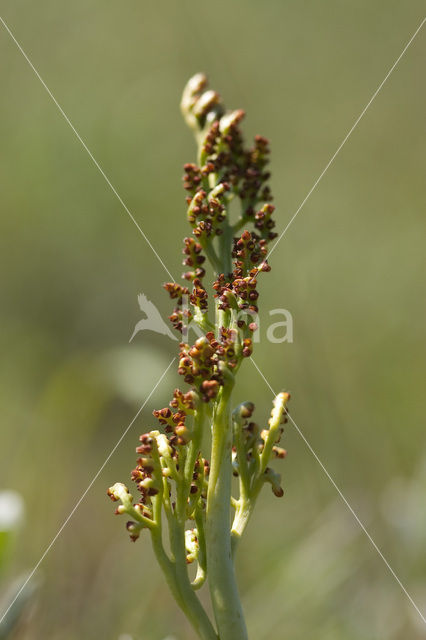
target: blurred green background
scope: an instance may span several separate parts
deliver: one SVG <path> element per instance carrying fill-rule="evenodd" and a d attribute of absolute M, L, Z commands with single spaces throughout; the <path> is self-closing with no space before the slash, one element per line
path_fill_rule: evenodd
<path fill-rule="evenodd" d="M 272 272 L 262 281 L 263 335 L 254 357 L 274 389 L 291 389 L 294 419 L 422 611 L 426 615 L 425 295 L 425 82 L 426 31 L 422 30 L 271 257 Z M 247 139 L 259 132 L 272 140 L 272 182 L 279 228 L 283 229 L 424 16 L 423 1 L 284 1 L 148 2 L 144 0 L 75 2 L 0 0 L 1 14 L 172 273 L 181 273 L 181 237 L 187 234 L 181 164 L 194 159 L 195 145 L 179 114 L 180 93 L 189 75 L 204 69 L 230 108 L 244 107 Z M 1 488 L 18 492 L 24 501 L 25 516 L 7 536 L 0 579 L 4 605 L 39 559 L 176 352 L 176 344 L 167 337 L 146 332 L 127 343 L 140 314 L 136 295 L 143 290 L 166 317 L 171 306 L 160 286 L 168 277 L 11 39 L 0 24 L 1 323 Z M 289 424 L 283 441 L 290 454 L 284 463 L 285 498 L 279 502 L 266 490 L 240 550 L 238 565 L 243 602 L 252 639 L 399 640 L 425 638 L 426 627 L 294 428 Z M 173 370 L 159 386 L 42 563 L 24 595 L 18 623 L 7 637 L 26 640 L 51 639 L 192 640 L 193 634 L 169 595 L 146 538 L 132 545 L 104 492 L 116 480 L 128 481 L 138 435 L 152 424 L 151 410 L 166 403 L 178 378 Z M 268 416 L 272 395 L 249 361 L 245 364 L 235 400 L 254 399 L 259 422 Z M 286 307 L 294 317 L 294 343 L 274 345 L 265 340 L 269 308 Z"/>

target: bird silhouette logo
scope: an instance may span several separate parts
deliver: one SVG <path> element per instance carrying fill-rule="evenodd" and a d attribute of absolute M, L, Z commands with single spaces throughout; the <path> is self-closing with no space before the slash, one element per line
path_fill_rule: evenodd
<path fill-rule="evenodd" d="M 150 330 L 163 335 L 167 335 L 171 339 L 176 341 L 177 337 L 173 335 L 169 328 L 164 321 L 155 305 L 142 293 L 138 295 L 138 301 L 140 309 L 146 316 L 146 318 L 140 319 L 135 326 L 133 333 L 128 343 L 132 341 L 136 334 L 141 331 Z"/>

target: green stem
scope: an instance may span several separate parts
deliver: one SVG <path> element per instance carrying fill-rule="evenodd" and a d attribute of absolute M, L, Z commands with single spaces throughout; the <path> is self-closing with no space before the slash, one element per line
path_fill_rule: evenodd
<path fill-rule="evenodd" d="M 185 539 L 185 534 L 184 521 L 175 521 L 175 536 L 174 534 L 175 547 L 174 552 L 176 564 L 176 577 L 179 593 L 182 599 L 185 604 L 183 609 L 192 625 L 199 636 L 203 640 L 218 640 L 218 637 L 200 601 L 194 592 L 189 579 L 186 562 Z"/>
<path fill-rule="evenodd" d="M 232 225 L 232 230 L 234 234 L 236 233 L 248 223 L 246 222 L 248 222 L 246 217 L 240 217 L 234 225 Z"/>
<path fill-rule="evenodd" d="M 231 225 L 225 220 L 223 227 L 223 233 L 219 237 L 219 260 L 221 264 L 222 272 L 226 276 L 232 272 L 232 249 L 233 229 Z"/>
<path fill-rule="evenodd" d="M 239 502 L 232 526 L 231 537 L 232 555 L 235 556 L 237 545 L 243 534 L 247 525 L 253 510 L 255 501 L 254 499 L 245 499 L 241 498 Z"/>
<path fill-rule="evenodd" d="M 153 498 L 153 502 L 156 525 L 151 531 L 152 535 L 152 543 L 155 554 L 173 596 L 199 636 L 201 640 L 218 640 L 218 637 L 205 611 L 193 590 L 190 583 L 186 566 L 185 537 L 185 521 L 174 517 L 169 520 L 171 544 L 173 548 L 174 561 L 170 560 L 163 547 L 161 520 L 162 501 L 159 495 Z"/>
<path fill-rule="evenodd" d="M 187 616 L 188 614 L 186 604 L 180 593 L 177 583 L 174 563 L 170 559 L 165 552 L 161 537 L 161 531 L 159 530 L 152 531 L 152 537 L 151 535 L 153 549 L 159 564 L 162 570 L 169 588 L 177 603 Z"/>
<path fill-rule="evenodd" d="M 175 563 L 171 561 L 165 551 L 162 540 L 162 519 L 161 517 L 162 503 L 160 496 L 155 496 L 153 499 L 153 504 L 156 523 L 156 527 L 151 530 L 151 537 L 153 549 L 159 564 L 163 572 L 170 590 L 176 601 L 183 611 L 188 617 L 188 612 L 185 601 L 181 594 L 178 586 L 175 567 Z"/>
<path fill-rule="evenodd" d="M 230 512 L 232 469 L 231 465 L 232 427 L 230 409 L 230 398 L 232 391 L 232 384 L 228 381 L 221 391 L 213 421 L 212 430 L 212 453 L 207 502 L 206 525 L 207 568 L 212 602 L 220 640 L 247 640 L 247 633 L 236 582 L 231 550 L 230 521 Z"/>
<path fill-rule="evenodd" d="M 235 555 L 237 545 L 243 534 L 246 528 L 253 511 L 259 494 L 264 484 L 264 478 L 261 477 L 256 478 L 253 486 L 247 494 L 242 494 L 239 501 L 238 501 L 235 515 L 231 531 L 231 536 L 232 554 Z"/>
<path fill-rule="evenodd" d="M 239 470 L 240 488 L 240 500 L 246 501 L 248 497 L 250 488 L 250 481 L 247 462 L 247 453 L 244 446 L 242 434 L 242 426 L 237 420 L 233 421 L 234 433 L 234 441 L 236 449 Z"/>
<path fill-rule="evenodd" d="M 185 463 L 184 474 L 184 478 L 186 498 L 188 497 L 190 487 L 196 461 L 201 449 L 203 432 L 203 426 L 205 411 L 202 403 L 195 412 L 194 419 L 194 424 L 192 438 L 189 444 L 189 451 Z"/>
<path fill-rule="evenodd" d="M 210 239 L 205 240 L 200 240 L 200 244 L 201 244 L 212 267 L 217 275 L 222 272 L 222 266 L 220 258 L 217 255 Z"/>
<path fill-rule="evenodd" d="M 201 311 L 198 307 L 194 307 L 193 316 L 193 320 L 204 332 L 213 331 L 215 330 L 215 326 L 209 319 L 206 312 Z"/>
<path fill-rule="evenodd" d="M 204 514 L 201 508 L 197 508 L 195 514 L 195 519 L 197 527 L 199 547 L 198 558 L 198 568 L 196 577 L 191 585 L 194 590 L 201 588 L 207 578 L 206 544 L 205 542 L 204 523 Z"/>

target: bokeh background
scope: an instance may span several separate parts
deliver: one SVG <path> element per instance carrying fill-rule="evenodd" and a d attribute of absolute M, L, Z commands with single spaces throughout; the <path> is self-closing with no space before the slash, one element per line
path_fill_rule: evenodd
<path fill-rule="evenodd" d="M 426 615 L 425 293 L 425 82 L 426 32 L 423 28 L 272 256 L 272 272 L 262 281 L 262 336 L 254 357 L 273 387 L 292 390 L 292 416 L 422 611 Z M 181 237 L 187 234 L 181 164 L 194 159 L 194 142 L 178 113 L 182 86 L 191 74 L 204 69 L 230 108 L 245 108 L 247 138 L 259 132 L 272 140 L 272 181 L 279 229 L 287 223 L 424 16 L 422 1 L 337 1 L 219 0 L 211 2 L 125 0 L 56 1 L 0 0 L 1 14 L 172 273 L 181 273 Z M 1 488 L 10 492 L 1 499 L 1 588 L 3 609 L 47 547 L 176 352 L 176 342 L 146 331 L 127 343 L 140 314 L 136 295 L 143 291 L 167 317 L 171 304 L 160 287 L 168 276 L 88 156 L 2 25 L 0 25 L 1 334 L 0 385 L 1 409 Z M 289 424 L 285 435 L 284 500 L 265 491 L 239 553 L 238 568 L 243 602 L 252 639 L 415 640 L 426 637 L 425 625 L 295 429 Z M 138 435 L 152 424 L 151 410 L 165 404 L 179 376 L 170 371 L 102 471 L 20 597 L 2 637 L 25 640 L 50 639 L 193 640 L 193 634 L 169 595 L 146 538 L 132 545 L 104 492 L 116 480 L 128 481 Z M 245 363 L 235 400 L 254 399 L 259 422 L 267 419 L 272 394 L 249 362 Z M 265 339 L 269 308 L 286 307 L 294 317 L 294 343 L 273 345 Z"/>

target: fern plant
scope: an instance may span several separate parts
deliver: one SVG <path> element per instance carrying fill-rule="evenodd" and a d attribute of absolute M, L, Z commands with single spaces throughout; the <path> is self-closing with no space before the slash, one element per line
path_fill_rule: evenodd
<path fill-rule="evenodd" d="M 271 271 L 267 261 L 268 244 L 275 236 L 268 170 L 269 144 L 265 138 L 256 135 L 253 146 L 245 148 L 240 128 L 243 110 L 225 111 L 219 94 L 207 88 L 207 78 L 199 73 L 186 84 L 181 103 L 183 117 L 194 132 L 198 148 L 197 163 L 185 164 L 184 187 L 187 192 L 187 217 L 193 233 L 184 239 L 184 263 L 188 269 L 183 275 L 188 287 L 174 282 L 163 285 L 177 305 L 170 317 L 173 327 L 182 333 L 178 371 L 190 390 L 175 390 L 169 406 L 153 412 L 160 426 L 140 436 L 137 465 L 131 474 L 139 497 L 135 499 L 124 484 L 118 482 L 108 490 L 109 497 L 120 503 L 115 513 L 128 516 L 127 529 L 134 542 L 145 529 L 150 534 L 154 552 L 173 596 L 202 640 L 246 640 L 248 636 L 234 570 L 235 553 L 263 486 L 268 483 L 277 497 L 283 496 L 280 475 L 269 466 L 272 457 L 285 458 L 285 450 L 278 446 L 286 417 L 289 394 L 284 392 L 276 396 L 267 426 L 262 428 L 252 420 L 255 405 L 247 401 L 232 409 L 232 395 L 238 371 L 244 359 L 251 357 L 258 310 L 258 275 Z M 210 618 L 196 593 L 207 581 L 215 620 Z M 230 204 L 232 200 L 240 200 L 239 217 L 231 221 Z M 214 275 L 211 289 L 206 286 L 206 266 L 209 262 Z M 190 345 L 189 334 L 191 327 L 197 328 L 199 337 Z M 233 476 L 238 477 L 237 495 L 233 495 Z"/>

